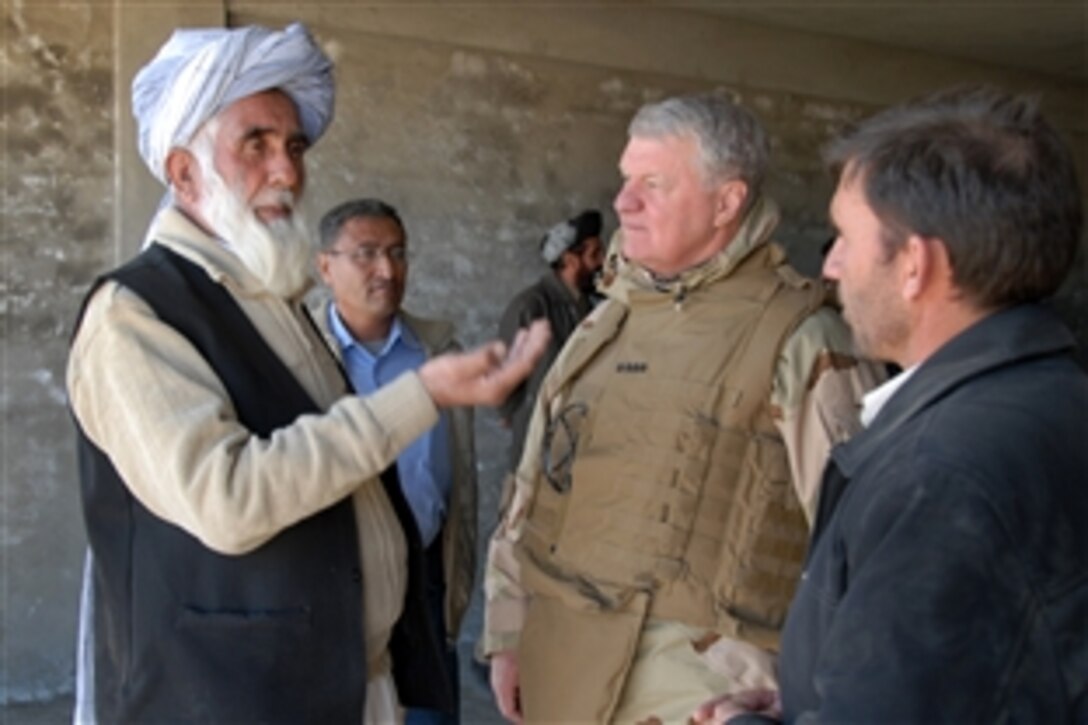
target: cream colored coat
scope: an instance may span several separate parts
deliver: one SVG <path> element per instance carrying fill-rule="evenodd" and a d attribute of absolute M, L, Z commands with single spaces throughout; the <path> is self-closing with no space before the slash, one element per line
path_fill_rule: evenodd
<path fill-rule="evenodd" d="M 253 435 L 237 421 L 225 388 L 198 352 L 178 332 L 161 322 L 140 298 L 115 283 L 105 283 L 90 301 L 70 355 L 66 378 L 72 410 L 88 437 L 107 454 L 135 497 L 154 514 L 184 529 L 210 549 L 226 555 L 243 554 L 258 547 L 289 526 L 352 495 L 355 510 L 364 580 L 363 607 L 369 677 L 367 713 L 378 703 L 393 704 L 387 645 L 392 627 L 400 612 L 405 588 L 406 550 L 402 532 L 377 476 L 409 443 L 437 422 L 438 411 L 415 373 L 406 374 L 370 397 L 350 395 L 332 357 L 312 326 L 303 317 L 301 300 L 282 300 L 268 293 L 235 256 L 173 208 L 158 216 L 150 237 L 198 265 L 230 292 L 248 318 L 325 414 L 303 416 L 265 440 Z"/>

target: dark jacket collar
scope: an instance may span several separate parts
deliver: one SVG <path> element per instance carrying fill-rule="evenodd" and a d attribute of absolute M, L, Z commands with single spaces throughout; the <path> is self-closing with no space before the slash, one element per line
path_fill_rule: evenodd
<path fill-rule="evenodd" d="M 962 384 L 998 368 L 1032 358 L 1059 354 L 1071 350 L 1075 344 L 1073 336 L 1051 311 L 1040 305 L 1026 304 L 1005 309 L 987 316 L 953 338 L 922 363 L 914 374 L 890 399 L 869 427 L 845 444 L 836 447 L 831 454 L 835 464 L 847 478 L 872 455 L 884 449 L 884 445 L 908 421 L 940 400 Z"/>

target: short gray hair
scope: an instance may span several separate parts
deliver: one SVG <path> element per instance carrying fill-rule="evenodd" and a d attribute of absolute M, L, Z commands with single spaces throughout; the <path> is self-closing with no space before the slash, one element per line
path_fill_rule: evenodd
<path fill-rule="evenodd" d="M 630 123 L 628 133 L 630 137 L 662 138 L 688 135 L 696 140 L 699 151 L 699 159 L 707 182 L 715 184 L 734 179 L 743 180 L 747 185 L 749 203 L 757 196 L 766 172 L 769 155 L 769 146 L 765 130 L 753 113 L 718 92 L 672 97 L 659 102 L 645 105 L 638 111 Z"/>

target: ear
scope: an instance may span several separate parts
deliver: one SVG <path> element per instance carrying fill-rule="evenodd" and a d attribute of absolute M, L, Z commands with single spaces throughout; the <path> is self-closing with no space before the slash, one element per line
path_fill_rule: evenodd
<path fill-rule="evenodd" d="M 332 256 L 323 252 L 319 252 L 316 258 L 316 264 L 317 270 L 323 282 L 331 288 L 331 276 L 330 267 Z"/>
<path fill-rule="evenodd" d="M 577 264 L 580 263 L 580 258 L 578 254 L 569 250 L 565 250 L 561 255 L 560 260 L 561 261 L 560 270 L 568 269 Z"/>
<path fill-rule="evenodd" d="M 176 147 L 170 150 L 165 161 L 165 166 L 167 179 L 174 191 L 175 198 L 187 206 L 194 206 L 199 202 L 202 180 L 199 163 L 194 155 L 187 149 Z"/>
<path fill-rule="evenodd" d="M 952 279 L 950 262 L 945 244 L 938 238 L 924 238 L 918 235 L 909 236 L 899 254 L 902 258 L 901 277 L 901 291 L 905 300 L 914 301 L 941 288 L 950 288 Z"/>
<path fill-rule="evenodd" d="M 748 197 L 748 184 L 740 179 L 734 179 L 721 184 L 718 190 L 714 215 L 714 227 L 721 227 L 726 226 L 737 220 L 743 208 Z"/>

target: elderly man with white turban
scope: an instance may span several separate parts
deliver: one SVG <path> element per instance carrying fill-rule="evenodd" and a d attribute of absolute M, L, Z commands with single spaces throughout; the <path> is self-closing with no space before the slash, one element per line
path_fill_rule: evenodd
<path fill-rule="evenodd" d="M 437 421 L 439 407 L 499 403 L 529 371 L 549 337 L 545 326 L 532 327 L 508 350 L 497 342 L 470 353 L 437 357 L 368 397 L 349 395 L 346 381 L 302 308 L 311 251 L 298 205 L 304 187 L 304 154 L 331 122 L 334 95 L 331 64 L 301 25 L 277 31 L 256 27 L 178 31 L 134 80 L 133 97 L 142 157 L 170 191 L 139 256 L 94 283 L 77 324 L 67 374 L 70 403 L 78 431 L 84 514 L 90 546 L 82 609 L 77 721 L 388 722 L 400 717 L 396 686 L 427 680 L 403 669 L 428 660 L 428 640 L 413 631 L 392 635 L 406 589 L 406 541 L 394 509 L 403 507 L 391 466 L 400 451 Z M 442 694 L 411 687 L 405 700 Z"/>

